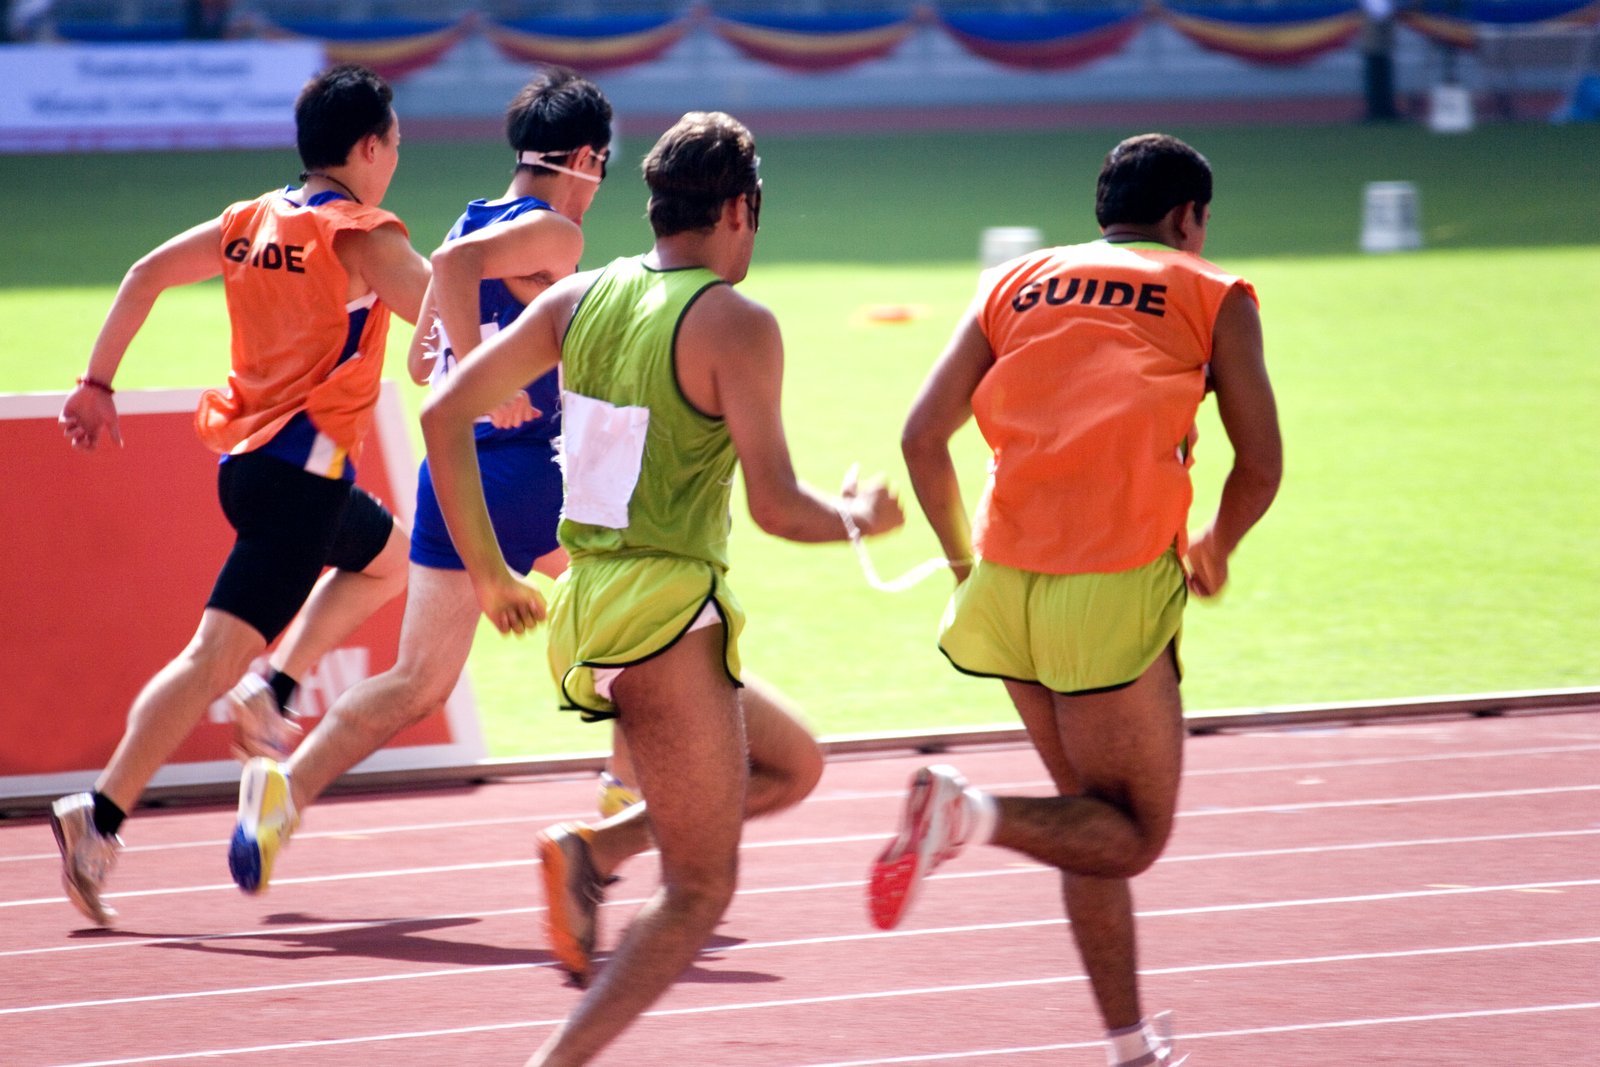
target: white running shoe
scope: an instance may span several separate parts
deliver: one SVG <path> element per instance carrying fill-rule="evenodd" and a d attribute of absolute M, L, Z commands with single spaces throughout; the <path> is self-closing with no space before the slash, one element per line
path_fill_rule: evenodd
<path fill-rule="evenodd" d="M 891 929 L 898 925 L 911 904 L 922 879 L 939 864 L 959 854 L 966 840 L 969 822 L 966 807 L 966 779 L 954 768 L 944 764 L 920 768 L 912 777 L 898 835 L 877 857 L 869 877 L 869 910 L 873 923 L 881 929 Z"/>
<path fill-rule="evenodd" d="M 1146 1053 L 1127 1060 L 1111 1059 L 1111 1067 L 1181 1067 L 1189 1058 L 1189 1053 L 1179 1054 L 1174 1040 L 1172 1013 L 1168 1011 L 1152 1016 L 1148 1021 L 1156 1036 L 1155 1047 Z"/>
<path fill-rule="evenodd" d="M 277 762 L 263 758 L 253 758 L 247 762 L 241 776 L 238 816 L 235 830 L 230 842 L 228 860 L 233 879 L 243 892 L 252 894 L 264 892 L 269 884 L 276 855 L 287 844 L 299 821 L 293 802 L 288 775 Z"/>
<path fill-rule="evenodd" d="M 281 707 L 269 683 L 254 671 L 246 674 L 227 695 L 235 720 L 236 736 L 233 748 L 235 756 L 243 761 L 257 756 L 280 761 L 287 758 L 295 741 L 303 732 L 290 713 Z"/>
<path fill-rule="evenodd" d="M 115 864 L 122 842 L 119 836 L 100 834 L 93 822 L 94 801 L 91 793 L 79 793 L 60 798 L 51 805 L 50 822 L 62 856 L 62 884 L 69 898 L 82 914 L 98 925 L 111 926 L 117 912 L 102 901 L 101 896 L 104 884 Z"/>

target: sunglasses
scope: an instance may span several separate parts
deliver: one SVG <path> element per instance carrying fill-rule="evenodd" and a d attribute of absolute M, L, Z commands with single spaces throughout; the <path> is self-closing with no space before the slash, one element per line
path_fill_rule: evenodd
<path fill-rule="evenodd" d="M 549 170 L 573 176 L 597 184 L 606 179 L 610 148 L 609 147 L 591 154 L 600 161 L 600 172 L 599 177 L 550 161 L 554 158 L 571 155 L 575 150 L 568 150 L 541 152 L 526 150 L 519 153 L 517 158 L 519 164 L 542 167 Z"/>

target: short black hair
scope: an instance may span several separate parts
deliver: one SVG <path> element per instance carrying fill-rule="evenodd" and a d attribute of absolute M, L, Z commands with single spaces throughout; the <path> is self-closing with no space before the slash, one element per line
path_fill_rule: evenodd
<path fill-rule="evenodd" d="M 714 227 L 723 203 L 742 195 L 754 196 L 760 187 L 759 162 L 752 133 L 740 122 L 723 112 L 689 112 L 664 133 L 643 161 L 643 173 L 650 192 L 647 215 L 657 237 Z"/>
<path fill-rule="evenodd" d="M 1097 220 L 1102 227 L 1117 224 L 1149 225 L 1158 222 L 1177 206 L 1193 202 L 1201 206 L 1209 205 L 1212 197 L 1212 173 L 1209 163 L 1203 155 L 1179 139 L 1165 134 L 1149 133 L 1125 139 L 1108 153 L 1098 178 L 1095 210 Z"/>
<path fill-rule="evenodd" d="M 522 88 L 507 107 L 505 127 L 508 144 L 516 152 L 570 153 L 586 146 L 598 152 L 611 143 L 613 107 L 595 84 L 567 68 L 549 65 Z M 519 164 L 537 172 L 545 169 L 535 164 Z"/>
<path fill-rule="evenodd" d="M 393 90 L 384 79 L 364 67 L 347 64 L 332 67 L 311 78 L 301 90 L 295 104 L 297 146 L 303 166 L 309 170 L 340 166 L 347 162 L 351 149 L 367 135 L 386 136 L 394 123 Z"/>

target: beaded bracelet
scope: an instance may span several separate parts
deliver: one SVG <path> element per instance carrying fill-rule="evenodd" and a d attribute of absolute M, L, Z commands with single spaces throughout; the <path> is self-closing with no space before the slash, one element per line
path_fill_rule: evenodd
<path fill-rule="evenodd" d="M 86 375 L 77 377 L 76 382 L 78 386 L 91 388 L 102 392 L 108 396 L 114 395 L 115 390 L 109 384 Z"/>

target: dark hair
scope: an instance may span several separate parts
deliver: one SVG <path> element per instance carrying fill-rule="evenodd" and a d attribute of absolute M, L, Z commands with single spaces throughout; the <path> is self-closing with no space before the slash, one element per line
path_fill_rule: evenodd
<path fill-rule="evenodd" d="M 647 212 L 653 231 L 659 237 L 713 227 L 724 202 L 742 195 L 754 196 L 759 188 L 758 160 L 752 133 L 737 120 L 722 112 L 689 112 L 661 136 L 644 160 L 643 171 L 650 195 Z"/>
<path fill-rule="evenodd" d="M 551 65 L 526 84 L 507 106 L 505 127 L 507 139 L 512 150 L 570 154 L 585 145 L 599 152 L 611 142 L 612 106 L 595 84 L 566 68 Z M 535 164 L 518 164 L 536 172 L 553 173 Z"/>
<path fill-rule="evenodd" d="M 301 90 L 295 105 L 297 145 L 302 164 L 308 170 L 339 166 L 347 162 L 351 149 L 367 135 L 387 136 L 394 122 L 393 91 L 386 81 L 369 70 L 356 65 L 339 65 L 326 70 L 310 79 Z"/>
<path fill-rule="evenodd" d="M 1121 223 L 1146 225 L 1158 222 L 1177 206 L 1192 202 L 1203 206 L 1210 203 L 1212 196 L 1212 172 L 1206 158 L 1181 140 L 1164 134 L 1152 133 L 1127 138 L 1108 153 L 1098 179 L 1095 209 L 1097 220 L 1102 227 Z"/>

